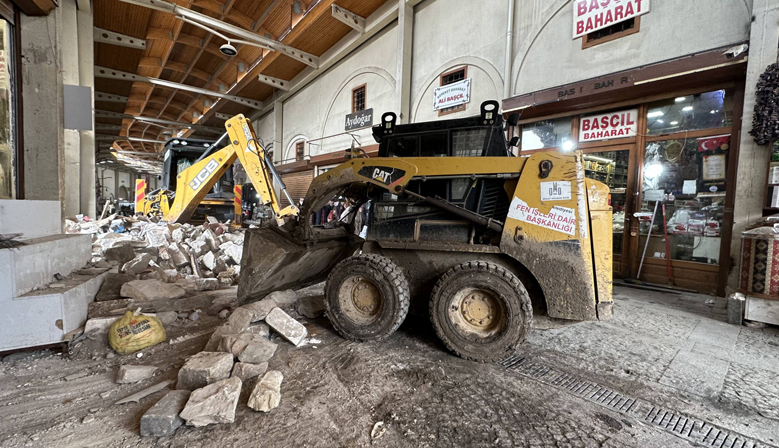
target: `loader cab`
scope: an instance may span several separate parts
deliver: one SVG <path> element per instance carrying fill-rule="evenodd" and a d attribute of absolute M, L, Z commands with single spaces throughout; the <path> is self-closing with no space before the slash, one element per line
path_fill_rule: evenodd
<path fill-rule="evenodd" d="M 195 139 L 174 138 L 167 141 L 163 148 L 164 155 L 162 175 L 160 188 L 170 191 L 176 191 L 178 174 L 191 166 L 204 156 L 206 152 L 212 145 L 214 141 Z M 233 198 L 233 171 L 228 169 L 224 176 L 220 179 L 206 198 L 219 198 L 228 199 Z M 221 149 L 225 145 L 218 145 L 212 149 L 212 152 Z"/>

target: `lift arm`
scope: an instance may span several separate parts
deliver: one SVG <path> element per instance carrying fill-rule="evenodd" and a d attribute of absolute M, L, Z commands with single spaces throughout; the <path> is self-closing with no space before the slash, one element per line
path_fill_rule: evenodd
<path fill-rule="evenodd" d="M 197 207 L 216 183 L 238 157 L 264 205 L 271 207 L 278 224 L 283 226 L 285 217 L 297 216 L 299 211 L 287 193 L 280 176 L 276 173 L 271 161 L 266 159 L 266 152 L 259 143 L 249 120 L 240 114 L 227 121 L 226 125 L 229 142 L 227 146 L 202 158 L 190 167 L 178 174 L 175 198 L 172 204 L 168 204 L 167 195 L 159 194 L 160 208 L 164 220 L 170 223 L 183 222 L 190 218 Z M 282 209 L 273 186 L 274 178 L 279 184 L 291 205 Z"/>

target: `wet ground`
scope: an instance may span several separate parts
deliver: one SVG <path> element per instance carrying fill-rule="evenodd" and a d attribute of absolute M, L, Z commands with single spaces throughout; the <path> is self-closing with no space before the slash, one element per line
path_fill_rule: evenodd
<path fill-rule="evenodd" d="M 170 338 L 191 337 L 176 344 L 164 343 L 143 351 L 143 356 L 106 357 L 110 352 L 103 340 L 85 341 L 70 358 L 48 350 L 6 358 L 0 365 L 0 447 L 148 446 L 375 447 L 472 447 L 556 446 L 655 447 L 700 446 L 633 413 L 627 413 L 574 393 L 544 377 L 502 366 L 471 363 L 450 355 L 436 337 L 426 316 L 410 316 L 395 335 L 382 342 L 356 344 L 340 338 L 324 318 L 306 322 L 310 335 L 306 345 L 296 348 L 282 341 L 269 366 L 284 373 L 281 406 L 264 415 L 245 406 L 254 381 L 245 384 L 234 424 L 179 429 L 174 437 L 156 439 L 139 437 L 139 418 L 163 393 L 119 406 L 114 402 L 156 382 L 175 378 L 184 358 L 200 351 L 220 318 L 204 314 L 198 322 L 168 329 Z M 779 332 L 774 328 L 756 329 L 723 325 L 723 302 L 706 303 L 707 297 L 619 289 L 612 321 L 567 325 L 540 318 L 522 352 L 523 361 L 548 366 L 565 375 L 603 385 L 628 396 L 700 419 L 732 437 L 708 446 L 729 446 L 737 435 L 766 446 L 779 445 Z M 155 378 L 133 385 L 118 385 L 113 382 L 118 366 L 129 363 L 158 365 L 162 371 Z"/>

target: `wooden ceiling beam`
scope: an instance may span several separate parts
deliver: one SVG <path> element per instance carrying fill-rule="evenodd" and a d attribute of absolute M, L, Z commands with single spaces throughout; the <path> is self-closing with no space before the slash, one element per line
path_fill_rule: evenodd
<path fill-rule="evenodd" d="M 225 11 L 225 4 L 222 3 L 215 0 L 194 0 L 193 5 L 215 13 L 219 15 L 221 20 L 225 19 L 225 18 L 230 20 L 242 27 L 248 29 L 252 28 L 254 21 L 252 18 L 238 11 Z"/>
<path fill-rule="evenodd" d="M 139 61 L 139 67 L 141 67 L 156 68 L 161 67 L 161 61 L 159 58 L 147 57 L 141 57 Z"/>

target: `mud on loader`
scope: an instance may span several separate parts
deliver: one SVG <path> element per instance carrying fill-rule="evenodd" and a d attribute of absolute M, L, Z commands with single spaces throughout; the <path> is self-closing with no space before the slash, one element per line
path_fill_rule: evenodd
<path fill-rule="evenodd" d="M 535 153 L 528 157 L 514 157 L 509 150 L 497 101 L 482 103 L 480 116 L 415 124 L 396 124 L 396 114 L 386 112 L 372 133 L 379 145 L 379 158 L 354 158 L 313 179 L 298 216 L 285 219 L 277 214 L 279 224 L 246 232 L 238 297 L 243 302 L 254 301 L 275 290 L 310 285 L 326 279 L 325 294 L 326 315 L 340 335 L 355 341 L 377 341 L 392 334 L 405 319 L 411 300 L 427 302 L 435 331 L 448 348 L 461 357 L 482 362 L 501 360 L 511 355 L 527 336 L 535 310 L 556 318 L 575 320 L 604 320 L 612 316 L 612 212 L 608 204 L 609 188 L 602 183 L 585 178 L 581 154 Z M 324 226 L 313 225 L 312 216 L 333 198 L 346 198 L 353 204 L 344 218 Z M 356 235 L 355 216 L 360 206 L 368 208 L 367 233 L 364 239 Z M 255 140 L 248 140 L 256 149 L 244 151 L 265 154 Z M 240 117 L 228 121 L 228 132 Z"/>

